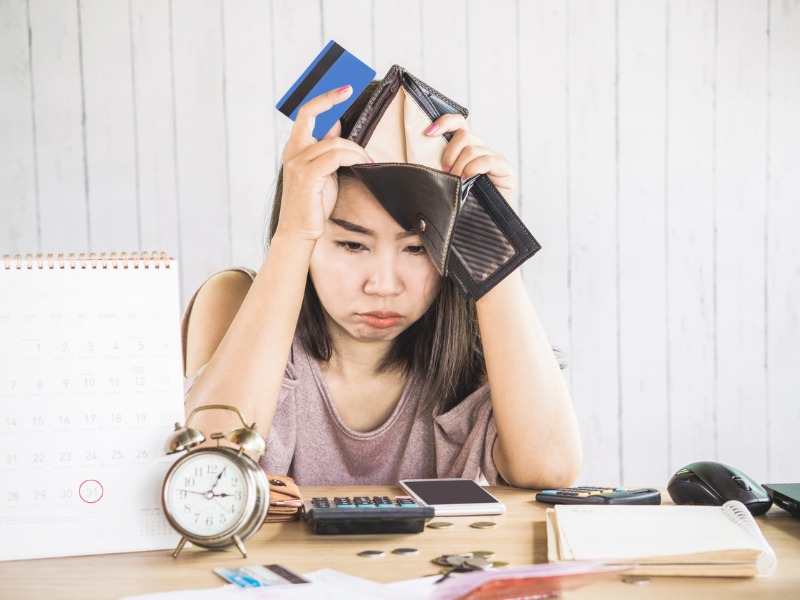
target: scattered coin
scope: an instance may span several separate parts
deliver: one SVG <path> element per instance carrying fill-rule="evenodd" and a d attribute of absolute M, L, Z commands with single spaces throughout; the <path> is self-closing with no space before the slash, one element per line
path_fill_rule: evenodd
<path fill-rule="evenodd" d="M 457 567 L 463 565 L 468 558 L 460 555 L 451 555 L 446 558 L 449 564 Z"/>
<path fill-rule="evenodd" d="M 496 555 L 494 551 L 473 551 L 473 556 L 486 559 L 487 560 L 492 560 Z"/>
<path fill-rule="evenodd" d="M 493 563 L 485 559 L 477 557 L 473 557 L 464 561 L 463 566 L 475 570 L 484 570 L 489 568 L 493 566 Z"/>
<path fill-rule="evenodd" d="M 392 551 L 394 554 L 409 555 L 415 555 L 419 554 L 419 550 L 414 548 L 397 548 Z"/>
<path fill-rule="evenodd" d="M 635 585 L 646 585 L 650 584 L 650 578 L 643 576 L 628 576 L 621 578 L 624 583 Z"/>
<path fill-rule="evenodd" d="M 498 568 L 507 567 L 510 563 L 503 561 L 492 561 L 493 563 L 493 567 Z"/>
<path fill-rule="evenodd" d="M 473 522 L 470 526 L 474 528 L 483 529 L 487 529 L 492 528 L 497 526 L 497 523 L 493 522 L 485 521 L 480 521 L 478 522 Z"/>
<path fill-rule="evenodd" d="M 358 556 L 373 558 L 378 558 L 383 557 L 385 553 L 379 550 L 365 550 L 358 553 Z"/>
<path fill-rule="evenodd" d="M 444 521 L 436 521 L 428 524 L 427 525 L 428 528 L 437 529 L 444 529 L 448 528 L 453 527 L 453 523 Z"/>

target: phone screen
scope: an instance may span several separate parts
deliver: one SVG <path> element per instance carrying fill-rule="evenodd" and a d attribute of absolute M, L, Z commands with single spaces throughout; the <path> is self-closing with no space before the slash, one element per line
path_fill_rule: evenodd
<path fill-rule="evenodd" d="M 497 499 L 472 480 L 464 479 L 442 479 L 438 480 L 404 480 L 404 487 L 411 491 L 429 505 L 479 504 L 498 503 Z"/>
<path fill-rule="evenodd" d="M 435 516 L 456 515 L 480 515 L 503 514 L 505 510 L 505 505 L 478 484 L 470 479 L 452 478 L 443 479 L 427 479 L 403 480 L 399 482 L 402 488 L 421 503 L 433 507 Z"/>

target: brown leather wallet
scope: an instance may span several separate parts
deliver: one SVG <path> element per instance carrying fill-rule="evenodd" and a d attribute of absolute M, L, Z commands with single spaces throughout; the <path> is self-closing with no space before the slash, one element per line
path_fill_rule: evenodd
<path fill-rule="evenodd" d="M 445 114 L 460 114 L 466 117 L 469 112 L 395 64 L 387 73 L 356 120 L 348 137 L 366 149 L 376 163 L 354 165 L 351 170 L 367 187 L 389 213 L 404 229 L 416 231 L 440 274 L 456 280 L 465 296 L 477 300 L 530 257 L 541 247 L 486 175 L 463 180 L 442 170 L 442 159 L 445 148 L 452 135 L 428 136 L 423 133 L 431 122 Z"/>
<path fill-rule="evenodd" d="M 268 512 L 264 523 L 293 521 L 299 519 L 303 511 L 304 504 L 298 487 L 291 477 L 283 475 L 267 474 L 267 478 L 270 486 L 270 500 Z"/>

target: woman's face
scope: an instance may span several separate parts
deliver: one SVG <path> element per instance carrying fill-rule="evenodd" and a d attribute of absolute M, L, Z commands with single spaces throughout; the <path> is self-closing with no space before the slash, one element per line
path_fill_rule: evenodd
<path fill-rule="evenodd" d="M 362 183 L 350 177 L 340 178 L 338 199 L 323 235 L 318 241 L 311 257 L 310 274 L 321 303 L 327 313 L 328 323 L 334 339 L 342 335 L 363 341 L 390 341 L 419 319 L 432 303 L 441 286 L 441 278 L 427 255 L 419 237 L 413 232 L 403 230 L 383 208 Z"/>

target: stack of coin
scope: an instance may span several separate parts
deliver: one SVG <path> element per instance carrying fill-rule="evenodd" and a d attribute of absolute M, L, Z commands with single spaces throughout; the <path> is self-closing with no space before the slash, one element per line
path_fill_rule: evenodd
<path fill-rule="evenodd" d="M 455 554 L 446 554 L 435 558 L 432 562 L 443 567 L 442 573 L 448 573 L 452 571 L 461 572 L 484 570 L 497 566 L 504 566 L 509 563 L 498 563 L 494 562 L 495 553 L 492 551 L 475 551 Z"/>

